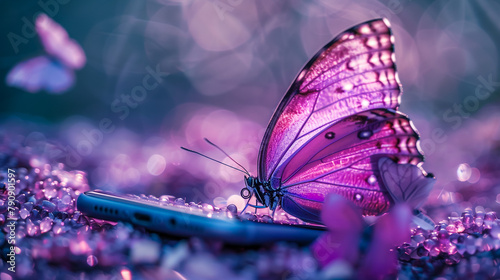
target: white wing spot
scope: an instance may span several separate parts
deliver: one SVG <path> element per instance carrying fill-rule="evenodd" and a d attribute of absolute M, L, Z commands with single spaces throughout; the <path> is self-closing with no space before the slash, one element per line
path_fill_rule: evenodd
<path fill-rule="evenodd" d="M 388 19 L 387 18 L 383 18 L 383 22 L 384 22 L 386 26 L 390 28 L 391 26 L 391 25 Z"/>
<path fill-rule="evenodd" d="M 370 185 L 374 185 L 377 181 L 376 176 L 374 175 L 370 175 L 367 180 L 367 181 Z"/>
<path fill-rule="evenodd" d="M 389 95 L 385 95 L 384 100 L 384 102 L 386 105 L 391 104 L 391 99 Z"/>
<path fill-rule="evenodd" d="M 363 34 L 367 34 L 371 33 L 371 30 L 369 26 L 368 25 L 364 25 L 366 26 L 361 27 L 359 32 Z"/>
<path fill-rule="evenodd" d="M 378 46 L 378 41 L 376 37 L 371 37 L 367 40 L 366 44 L 368 47 L 373 48 L 377 48 Z"/>
<path fill-rule="evenodd" d="M 355 194 L 355 200 L 357 201 L 361 201 L 363 198 L 364 197 L 360 194 L 359 193 Z"/>
<path fill-rule="evenodd" d="M 386 36 L 381 36 L 379 40 L 380 40 L 380 42 L 383 46 L 387 46 L 386 45 L 389 40 L 390 39 Z"/>
<path fill-rule="evenodd" d="M 297 79 L 297 81 L 301 81 L 304 77 L 307 71 L 305 70 L 303 70 L 299 75 Z"/>
<path fill-rule="evenodd" d="M 399 84 L 401 84 L 398 73 L 395 73 L 394 77 L 395 81 Z"/>

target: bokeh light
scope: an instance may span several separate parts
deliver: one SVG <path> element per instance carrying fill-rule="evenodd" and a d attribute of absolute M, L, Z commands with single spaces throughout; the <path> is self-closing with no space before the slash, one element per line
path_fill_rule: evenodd
<path fill-rule="evenodd" d="M 472 173 L 471 168 L 467 163 L 463 163 L 458 166 L 457 173 L 458 180 L 463 182 L 469 180 L 471 176 Z"/>
<path fill-rule="evenodd" d="M 166 163 L 165 158 L 162 156 L 157 154 L 153 154 L 148 160 L 147 165 L 148 170 L 151 175 L 157 176 L 163 173 L 164 169 L 165 171 Z"/>

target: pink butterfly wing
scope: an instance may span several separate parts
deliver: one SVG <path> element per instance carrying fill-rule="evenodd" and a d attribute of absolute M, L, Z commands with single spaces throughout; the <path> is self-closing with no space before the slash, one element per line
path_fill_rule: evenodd
<path fill-rule="evenodd" d="M 317 223 L 326 195 L 330 193 L 338 194 L 352 201 L 362 209 L 364 215 L 378 215 L 388 210 L 391 204 L 386 190 L 380 178 L 380 174 L 377 163 L 381 157 L 389 157 L 399 162 L 418 164 L 423 158 L 417 146 L 418 136 L 409 119 L 401 113 L 386 109 L 377 109 L 363 112 L 347 117 L 324 129 L 301 148 L 290 160 L 279 167 L 274 174 L 276 178 L 280 178 L 280 189 L 283 195 L 281 206 L 285 211 L 306 221 Z"/>
<path fill-rule="evenodd" d="M 62 93 L 71 87 L 74 83 L 74 76 L 73 72 L 57 62 L 45 56 L 39 56 L 22 62 L 13 67 L 6 76 L 6 83 L 10 86 L 18 87 L 32 93 L 37 92 L 43 89 L 51 93 Z"/>
<path fill-rule="evenodd" d="M 273 173 L 308 141 L 316 135 L 319 131 L 343 118 L 369 109 L 380 108 L 396 109 L 399 105 L 400 87 L 394 64 L 392 36 L 386 20 L 378 19 L 358 25 L 342 33 L 329 43 L 313 57 L 300 73 L 277 108 L 266 131 L 259 153 L 259 177 L 261 181 L 273 180 Z"/>
<path fill-rule="evenodd" d="M 78 43 L 70 38 L 64 28 L 58 24 L 45 14 L 40 14 L 36 20 L 36 30 L 47 53 L 52 56 L 71 69 L 80 69 L 85 65 L 86 61 L 85 53 Z"/>

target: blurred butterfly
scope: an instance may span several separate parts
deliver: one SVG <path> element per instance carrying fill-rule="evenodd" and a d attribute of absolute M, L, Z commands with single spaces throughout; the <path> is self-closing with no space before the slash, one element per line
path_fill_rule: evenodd
<path fill-rule="evenodd" d="M 398 204 L 385 215 L 379 218 L 375 224 L 368 226 L 363 219 L 360 209 L 341 196 L 335 194 L 331 194 L 326 197 L 324 204 L 324 210 L 321 215 L 322 220 L 328 230 L 311 245 L 312 252 L 320 265 L 324 268 L 323 273 L 335 272 L 327 267 L 337 261 L 344 261 L 357 271 L 357 277 L 350 276 L 346 277 L 337 277 L 340 275 L 327 275 L 326 279 L 350 278 L 348 279 L 387 279 L 386 276 L 397 271 L 397 254 L 394 247 L 410 240 L 410 227 L 411 211 L 406 203 Z"/>
<path fill-rule="evenodd" d="M 69 38 L 65 29 L 45 14 L 41 14 L 36 18 L 35 27 L 45 51 L 47 55 L 38 56 L 19 63 L 10 70 L 6 78 L 6 83 L 10 86 L 18 87 L 32 93 L 44 90 L 50 93 L 61 93 L 69 89 L 75 82 L 74 71 L 82 68 L 86 62 L 86 57 L 81 47 L 73 39 Z"/>
<path fill-rule="evenodd" d="M 260 148 L 258 162 L 258 176 L 254 177 L 244 170 L 246 187 L 241 190 L 242 197 L 248 199 L 256 196 L 256 208 L 269 208 L 274 211 L 278 206 L 289 214 L 311 223 L 322 224 L 320 217 L 325 195 L 332 193 L 345 197 L 361 208 L 363 215 L 378 215 L 388 211 L 391 206 L 398 202 L 410 200 L 413 206 L 418 206 L 427 196 L 434 180 L 420 168 L 424 158 L 418 146 L 419 135 L 407 116 L 397 111 L 400 104 L 401 87 L 395 66 L 394 41 L 387 19 L 378 19 L 363 23 L 344 31 L 319 51 L 300 72 L 277 108 L 267 128 Z"/>

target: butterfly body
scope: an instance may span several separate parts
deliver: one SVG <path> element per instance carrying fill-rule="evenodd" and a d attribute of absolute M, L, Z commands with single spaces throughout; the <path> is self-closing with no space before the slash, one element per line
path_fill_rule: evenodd
<path fill-rule="evenodd" d="M 333 193 L 343 196 L 361 208 L 363 215 L 379 215 L 386 212 L 401 197 L 408 197 L 386 188 L 399 188 L 401 184 L 410 183 L 412 179 L 398 181 L 399 173 L 385 161 L 379 167 L 379 161 L 386 159 L 397 165 L 409 165 L 416 182 L 417 195 L 411 195 L 419 199 L 426 196 L 417 192 L 427 181 L 421 179 L 425 174 L 419 167 L 424 159 L 418 145 L 419 135 L 407 116 L 397 111 L 400 102 L 401 88 L 396 70 L 392 35 L 387 20 L 379 19 L 360 24 L 340 34 L 317 53 L 300 72 L 277 108 L 269 124 L 260 148 L 258 163 L 258 177 L 245 177 L 246 186 L 241 193 L 245 199 L 255 195 L 258 202 L 274 211 L 278 206 L 288 213 L 308 222 L 321 224 L 321 211 L 326 195 Z M 395 176 L 387 176 L 387 172 L 397 172 Z"/>
<path fill-rule="evenodd" d="M 243 198 L 250 198 L 253 193 L 256 196 L 256 200 L 261 203 L 263 207 L 266 207 L 273 211 L 280 205 L 283 194 L 279 189 L 272 188 L 272 187 L 269 181 L 261 181 L 256 177 L 250 176 L 245 178 L 246 187 L 241 190 L 241 194 Z"/>

